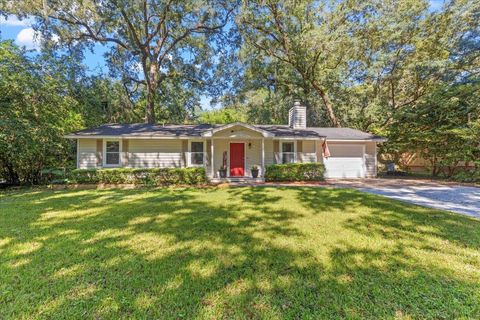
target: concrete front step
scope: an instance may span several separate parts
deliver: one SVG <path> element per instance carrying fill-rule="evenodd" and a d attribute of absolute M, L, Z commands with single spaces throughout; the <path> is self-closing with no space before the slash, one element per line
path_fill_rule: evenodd
<path fill-rule="evenodd" d="M 260 178 L 242 177 L 229 177 L 225 178 L 214 178 L 210 179 L 210 182 L 215 183 L 263 183 L 265 182 L 264 178 Z"/>

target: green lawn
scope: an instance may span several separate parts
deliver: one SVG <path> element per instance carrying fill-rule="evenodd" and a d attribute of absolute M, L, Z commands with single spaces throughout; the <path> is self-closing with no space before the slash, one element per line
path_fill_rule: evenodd
<path fill-rule="evenodd" d="M 347 318 L 352 319 L 480 318 L 480 220 L 405 204 L 351 190 L 300 187 L 296 188 L 257 188 L 158 189 L 46 191 L 30 190 L 0 193 L 0 319 L 17 318 L 103 318 L 216 319 L 244 318 L 289 319 Z"/>

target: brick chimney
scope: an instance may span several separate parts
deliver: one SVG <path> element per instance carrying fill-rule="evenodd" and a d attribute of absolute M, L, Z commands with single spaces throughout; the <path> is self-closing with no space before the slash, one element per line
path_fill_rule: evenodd
<path fill-rule="evenodd" d="M 289 111 L 289 116 L 288 114 L 289 122 L 289 127 L 293 128 L 294 129 L 305 129 L 306 127 L 306 107 L 302 105 L 300 100 L 296 100 L 294 101 L 294 105 Z"/>

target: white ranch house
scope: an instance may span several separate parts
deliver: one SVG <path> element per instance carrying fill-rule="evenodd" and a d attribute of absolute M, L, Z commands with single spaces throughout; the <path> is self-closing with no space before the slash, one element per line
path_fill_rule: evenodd
<path fill-rule="evenodd" d="M 234 123 L 223 125 L 161 125 L 139 124 L 107 124 L 73 133 L 65 137 L 77 140 L 77 168 L 112 168 L 117 167 L 138 168 L 187 167 L 203 166 L 212 181 L 220 180 L 220 170 L 226 161 L 227 180 L 244 179 L 252 178 L 251 170 L 254 165 L 259 168 L 259 180 L 263 180 L 263 174 L 266 166 L 278 163 L 307 162 L 320 162 L 325 164 L 327 178 L 353 178 L 374 177 L 377 173 L 377 144 L 383 142 L 384 138 L 350 128 L 323 128 L 306 126 L 306 108 L 296 101 L 289 113 L 289 125 L 251 125 L 243 123 Z M 324 147 L 325 141 L 331 155 L 325 158 Z"/>

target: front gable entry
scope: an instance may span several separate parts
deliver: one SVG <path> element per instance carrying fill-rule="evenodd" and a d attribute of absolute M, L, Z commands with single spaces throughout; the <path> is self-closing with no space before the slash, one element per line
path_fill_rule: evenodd
<path fill-rule="evenodd" d="M 202 134 L 202 136 L 207 137 L 213 137 L 236 138 L 250 138 L 254 137 L 261 138 L 273 137 L 275 135 L 263 129 L 258 128 L 254 126 L 242 123 L 237 122 L 235 123 L 229 124 L 209 130 Z"/>

